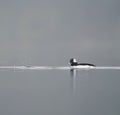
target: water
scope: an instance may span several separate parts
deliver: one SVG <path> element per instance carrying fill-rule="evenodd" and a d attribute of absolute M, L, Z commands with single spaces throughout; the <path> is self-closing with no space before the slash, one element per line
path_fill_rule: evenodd
<path fill-rule="evenodd" d="M 120 115 L 120 66 L 120 20 L 120 0 L 71 0 L 0 0 L 0 75 L 0 115 Z M 79 63 L 91 63 L 101 67 L 89 68 L 71 68 L 67 66 L 71 58 L 76 58 Z M 30 66 L 7 66 L 9 65 L 32 65 Z M 116 66 L 114 67 L 108 67 L 110 66 Z"/>
<path fill-rule="evenodd" d="M 57 69 L 54 67 L 49 67 L 49 69 L 45 68 L 40 69 L 40 67 L 36 69 L 31 67 L 27 67 L 21 66 L 22 69 L 13 67 L 3 68 L 0 69 L 0 114 L 3 115 L 34 115 L 32 114 L 39 115 L 119 115 L 120 113 L 120 101 L 119 96 L 120 98 L 120 82 L 119 84 L 120 79 L 119 74 L 120 76 L 120 71 L 118 67 L 114 68 L 110 68 L 112 67 L 106 69 L 102 67 L 102 68 L 99 67 L 95 69 L 79 69 L 71 70 L 70 68 L 66 67 L 58 67 Z"/>

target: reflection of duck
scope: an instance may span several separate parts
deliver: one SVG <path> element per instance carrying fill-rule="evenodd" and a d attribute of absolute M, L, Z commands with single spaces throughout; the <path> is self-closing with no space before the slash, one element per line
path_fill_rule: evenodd
<path fill-rule="evenodd" d="M 70 61 L 70 65 L 73 66 L 86 66 L 95 67 L 95 65 L 94 64 L 86 63 L 78 63 L 76 59 L 75 58 L 71 58 Z"/>

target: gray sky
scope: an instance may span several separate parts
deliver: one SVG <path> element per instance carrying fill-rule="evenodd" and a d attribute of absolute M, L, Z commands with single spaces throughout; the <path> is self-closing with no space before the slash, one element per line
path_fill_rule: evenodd
<path fill-rule="evenodd" d="M 3 65 L 24 64 L 39 65 L 62 65 L 67 64 L 68 59 L 72 56 L 77 58 L 81 61 L 91 61 L 100 65 L 120 65 L 119 61 L 120 61 L 119 47 L 120 39 L 120 1 L 118 0 L 0 0 L 0 44 L 0 63 Z"/>

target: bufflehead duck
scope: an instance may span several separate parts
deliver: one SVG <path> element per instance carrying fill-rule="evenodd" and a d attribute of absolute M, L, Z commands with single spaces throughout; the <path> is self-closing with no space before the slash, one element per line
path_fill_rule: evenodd
<path fill-rule="evenodd" d="M 75 58 L 71 58 L 70 61 L 70 65 L 73 66 L 88 66 L 95 67 L 95 65 L 94 64 L 84 63 L 78 63 L 76 59 Z"/>

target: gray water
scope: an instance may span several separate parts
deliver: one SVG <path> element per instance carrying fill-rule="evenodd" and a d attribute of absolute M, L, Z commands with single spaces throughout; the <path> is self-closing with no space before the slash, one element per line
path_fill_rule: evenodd
<path fill-rule="evenodd" d="M 119 90 L 120 85 L 119 80 L 120 82 L 120 70 L 113 69 L 109 70 L 99 69 L 82 70 L 82 69 L 71 71 L 73 70 L 63 70 L 65 69 L 59 70 L 55 69 L 51 70 L 31 70 L 27 69 L 23 70 L 8 69 L 0 69 L 0 114 L 3 115 L 58 115 L 119 115 L 120 113 L 120 88 Z"/>
<path fill-rule="evenodd" d="M 120 66 L 120 0 L 0 0 L 0 71 L 0 115 L 120 115 L 120 88 L 120 67 L 111 68 L 114 66 Z M 97 66 L 111 66 L 109 67 L 105 67 L 94 69 L 77 69 L 76 71 L 72 71 L 67 67 L 69 62 L 70 58 L 76 58 L 79 63 L 91 63 Z M 47 69 L 46 66 L 54 66 L 54 68 L 48 67 Z M 59 68 L 55 68 L 58 66 L 64 66 Z"/>

